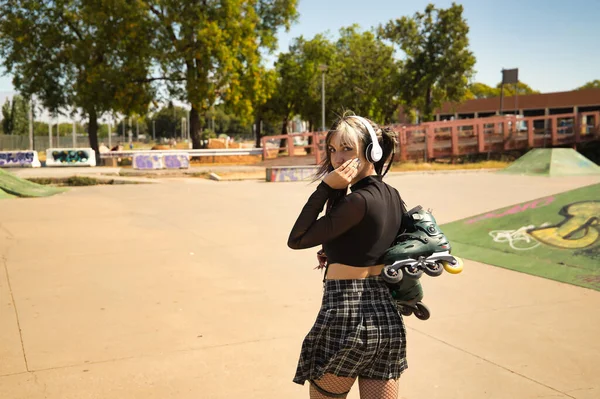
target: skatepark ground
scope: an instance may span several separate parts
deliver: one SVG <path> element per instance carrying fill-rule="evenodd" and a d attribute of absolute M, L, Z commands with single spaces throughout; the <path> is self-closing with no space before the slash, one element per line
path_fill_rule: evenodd
<path fill-rule="evenodd" d="M 26 399 L 125 398 L 129 399 L 308 398 L 308 387 L 292 383 L 302 340 L 316 318 L 322 294 L 321 272 L 314 270 L 316 249 L 294 251 L 285 246 L 290 228 L 315 185 L 307 182 L 220 181 L 186 178 L 164 178 L 153 184 L 72 187 L 65 193 L 46 198 L 6 199 L 0 205 L 0 399 Z M 600 292 L 467 260 L 462 274 L 424 277 L 425 300 L 433 315 L 426 321 L 406 317 L 409 367 L 400 380 L 400 398 L 566 398 L 589 399 L 600 397 L 600 311 Z M 400 190 L 409 206 L 420 204 L 433 210 L 438 223 L 442 224 L 513 204 L 600 182 L 598 177 L 534 177 L 502 175 L 488 172 L 458 173 L 390 174 L 385 180 Z M 358 398 L 357 385 L 347 397 Z"/>

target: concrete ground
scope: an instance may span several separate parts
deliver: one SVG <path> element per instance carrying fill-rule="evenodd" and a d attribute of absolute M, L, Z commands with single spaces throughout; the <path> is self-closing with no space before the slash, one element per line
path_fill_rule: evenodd
<path fill-rule="evenodd" d="M 312 269 L 316 264 L 315 249 L 295 251 L 286 248 L 287 234 L 314 186 L 308 183 L 224 182 L 183 178 L 161 180 L 161 184 L 118 185 L 71 188 L 67 193 L 48 198 L 3 200 L 0 207 L 0 399 L 164 398 L 308 398 L 308 388 L 292 383 L 302 339 L 313 323 L 321 301 L 321 273 Z M 424 279 L 425 301 L 433 312 L 430 321 L 407 317 L 409 369 L 401 376 L 401 398 L 536 398 L 543 397 L 589 399 L 600 397 L 600 311 L 600 293 L 466 260 L 464 273 Z M 409 206 L 420 204 L 433 209 L 438 222 L 443 223 L 508 205 L 598 182 L 598 178 L 556 178 L 503 176 L 490 173 L 394 174 L 386 180 L 401 191 Z M 348 398 L 359 398 L 356 386 Z"/>

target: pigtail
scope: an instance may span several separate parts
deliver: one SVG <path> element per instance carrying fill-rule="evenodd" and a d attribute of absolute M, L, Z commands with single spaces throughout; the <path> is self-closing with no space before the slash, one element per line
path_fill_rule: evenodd
<path fill-rule="evenodd" d="M 380 128 L 381 136 L 379 141 L 383 151 L 382 159 L 374 165 L 376 173 L 383 177 L 389 170 L 392 164 L 395 155 L 395 151 L 397 143 L 397 136 L 395 132 L 389 127 Z M 387 167 L 383 173 L 383 171 L 386 161 L 388 162 Z"/>

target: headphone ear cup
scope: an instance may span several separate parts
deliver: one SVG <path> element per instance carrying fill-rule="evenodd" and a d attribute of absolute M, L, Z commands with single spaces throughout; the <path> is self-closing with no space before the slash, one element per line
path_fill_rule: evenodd
<path fill-rule="evenodd" d="M 373 159 L 372 159 L 371 155 L 372 145 L 373 147 L 372 143 L 369 143 L 366 148 L 365 151 L 365 157 L 369 163 L 374 163 Z"/>

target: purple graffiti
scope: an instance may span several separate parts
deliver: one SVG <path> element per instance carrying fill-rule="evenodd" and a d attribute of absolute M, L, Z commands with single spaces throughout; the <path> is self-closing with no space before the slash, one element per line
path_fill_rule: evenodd
<path fill-rule="evenodd" d="M 554 196 L 544 198 L 535 200 L 527 203 L 521 204 L 516 205 L 510 208 L 503 212 L 499 213 L 490 212 L 465 221 L 465 224 L 471 224 L 483 220 L 494 218 L 500 218 L 505 216 L 519 213 L 529 209 L 534 209 L 545 206 L 551 204 L 555 200 Z"/>
<path fill-rule="evenodd" d="M 189 168 L 189 159 L 187 155 L 177 154 L 166 154 L 163 156 L 164 166 L 168 169 L 174 169 Z"/>
<path fill-rule="evenodd" d="M 139 169 L 162 169 L 162 157 L 159 155 L 152 155 L 138 154 L 133 157 L 134 168 Z"/>
<path fill-rule="evenodd" d="M 308 180 L 315 172 L 314 168 L 281 168 L 271 169 L 270 174 L 270 181 L 274 182 L 281 181 L 299 181 Z"/>
<path fill-rule="evenodd" d="M 34 153 L 31 151 L 24 151 L 22 152 L 4 152 L 0 153 L 0 167 L 5 166 L 31 166 L 34 161 Z"/>

